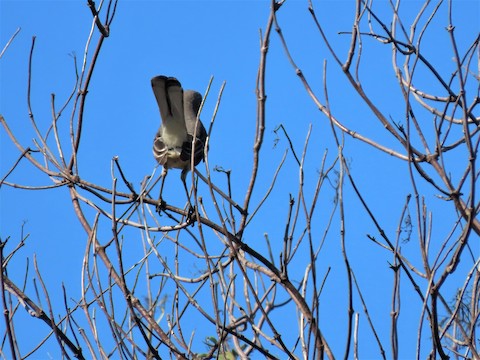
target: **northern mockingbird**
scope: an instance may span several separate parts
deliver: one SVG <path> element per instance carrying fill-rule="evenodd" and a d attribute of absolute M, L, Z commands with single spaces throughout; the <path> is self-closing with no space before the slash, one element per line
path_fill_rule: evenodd
<path fill-rule="evenodd" d="M 207 137 L 207 133 L 203 125 L 199 119 L 197 122 L 197 115 L 202 99 L 202 95 L 196 91 L 188 90 L 184 91 L 180 83 L 176 78 L 163 76 L 157 76 L 151 79 L 152 88 L 158 104 L 162 121 L 154 139 L 153 152 L 155 158 L 159 164 L 163 166 L 162 181 L 160 193 L 160 206 L 164 206 L 162 194 L 165 179 L 168 169 L 173 168 L 177 168 L 182 170 L 181 179 L 185 188 L 190 205 L 189 211 L 193 211 L 190 201 L 189 194 L 186 183 L 186 177 L 187 173 L 191 168 L 192 158 L 195 167 L 204 157 L 204 148 Z"/>

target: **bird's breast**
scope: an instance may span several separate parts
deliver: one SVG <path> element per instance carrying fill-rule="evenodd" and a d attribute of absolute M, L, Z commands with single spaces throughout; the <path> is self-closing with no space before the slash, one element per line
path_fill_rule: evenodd
<path fill-rule="evenodd" d="M 185 126 L 176 122 L 168 122 L 170 123 L 163 124 L 161 130 L 161 137 L 163 141 L 168 148 L 177 148 L 177 147 L 181 148 L 184 142 L 187 141 L 187 132 Z"/>
<path fill-rule="evenodd" d="M 176 150 L 178 149 L 174 149 L 168 151 L 167 159 L 165 164 L 164 167 L 169 168 L 187 169 L 190 165 L 190 161 L 186 161 L 181 159 L 180 156 L 180 152 Z"/>
<path fill-rule="evenodd" d="M 168 169 L 171 168 L 175 168 L 184 169 L 190 167 L 190 161 L 186 161 L 181 158 L 182 148 L 180 147 L 173 147 L 167 148 L 162 142 L 156 141 L 154 145 L 153 151 L 155 159 L 164 167 Z"/>
<path fill-rule="evenodd" d="M 167 168 L 177 168 L 184 169 L 189 167 L 190 161 L 181 160 L 182 146 L 188 140 L 188 136 L 185 127 L 179 126 L 178 122 L 165 122 L 159 130 L 155 139 L 153 151 L 156 159 L 161 165 Z"/>

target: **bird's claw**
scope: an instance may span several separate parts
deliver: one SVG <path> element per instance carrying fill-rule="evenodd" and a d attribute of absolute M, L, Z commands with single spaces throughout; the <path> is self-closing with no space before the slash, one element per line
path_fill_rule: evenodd
<path fill-rule="evenodd" d="M 156 209 L 157 213 L 161 213 L 160 212 L 165 210 L 166 209 L 166 205 L 167 205 L 165 201 L 161 198 L 160 198 L 157 205 L 156 204 Z"/>
<path fill-rule="evenodd" d="M 196 217 L 195 206 L 189 205 L 189 206 L 186 219 L 187 223 L 192 225 L 192 227 L 194 223 L 196 219 Z"/>

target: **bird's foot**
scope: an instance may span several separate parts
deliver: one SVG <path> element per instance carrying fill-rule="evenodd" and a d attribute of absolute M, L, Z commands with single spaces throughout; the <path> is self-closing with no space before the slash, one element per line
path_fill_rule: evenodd
<path fill-rule="evenodd" d="M 165 210 L 166 209 L 166 205 L 167 205 L 165 201 L 161 198 L 159 198 L 158 203 L 156 206 L 156 209 L 157 213 L 161 213 L 160 212 Z"/>
<path fill-rule="evenodd" d="M 187 214 L 186 221 L 189 225 L 190 223 L 193 227 L 194 222 L 195 224 L 196 219 L 196 215 L 195 206 L 189 205 L 188 211 Z"/>

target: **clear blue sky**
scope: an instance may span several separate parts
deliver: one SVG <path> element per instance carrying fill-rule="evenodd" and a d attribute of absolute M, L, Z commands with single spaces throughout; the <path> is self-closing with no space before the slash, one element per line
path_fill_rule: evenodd
<path fill-rule="evenodd" d="M 105 40 L 87 99 L 84 133 L 80 149 L 79 170 L 83 179 L 111 187 L 111 158 L 117 155 L 128 178 L 138 189 L 141 179 L 152 173 L 155 163 L 151 152 L 152 140 L 160 120 L 150 85 L 150 77 L 161 74 L 178 77 L 184 87 L 204 92 L 211 77 L 215 78 L 202 115 L 203 122 L 208 126 L 220 85 L 226 80 L 226 86 L 210 143 L 209 163 L 232 170 L 234 198 L 241 204 L 250 174 L 256 115 L 255 85 L 259 58 L 259 29 L 265 28 L 269 12 L 269 1 L 119 1 L 110 36 Z M 92 19 L 85 1 L 1 1 L 0 6 L 0 49 L 18 28 L 22 29 L 0 61 L 0 112 L 23 144 L 33 146 L 26 99 L 28 60 L 32 36 L 36 36 L 32 74 L 32 108 L 42 133 L 48 128 L 51 118 L 51 93 L 55 94 L 58 109 L 68 97 L 75 82 L 73 53 L 80 67 Z M 71 298 L 80 296 L 80 271 L 87 237 L 74 216 L 67 188 L 44 191 L 25 191 L 2 186 L 0 194 L 0 238 L 11 237 L 7 250 L 11 250 L 19 240 L 22 223 L 30 238 L 9 266 L 9 276 L 20 282 L 30 258 L 30 271 L 27 293 L 33 294 L 33 254 L 52 293 L 65 282 Z M 284 124 L 299 155 L 311 123 L 313 128 L 306 165 L 306 193 L 311 197 L 324 151 L 329 149 L 328 161 L 334 160 L 336 150 L 327 119 L 317 110 L 286 59 L 276 34 L 272 34 L 267 73 L 267 123 L 260 173 L 253 203 L 262 198 L 288 144 L 284 138 L 275 146 L 275 126 Z M 323 60 L 327 58 L 330 102 L 336 116 L 344 123 L 386 145 L 399 149 L 352 91 L 329 55 L 308 13 L 306 1 L 286 1 L 278 17 L 293 56 L 319 96 L 323 98 Z M 388 268 L 391 255 L 369 242 L 365 234 L 379 235 L 347 185 L 346 192 L 348 249 L 354 269 L 371 308 L 375 309 L 374 321 L 383 334 L 383 341 L 388 350 L 389 312 L 392 273 Z M 412 191 L 405 163 L 378 152 L 351 138 L 346 138 L 345 152 L 356 180 L 373 210 L 382 215 L 382 225 L 393 239 L 405 197 Z M 329 266 L 332 270 L 322 296 L 322 328 L 335 351 L 342 355 L 344 345 L 343 326 L 346 316 L 344 291 L 345 271 L 340 251 L 337 220 L 327 240 L 319 271 L 323 275 Z M 385 113 L 400 122 L 404 120 L 404 107 L 391 66 L 390 46 L 381 46 L 372 39 L 364 39 L 361 75 L 365 88 Z M 274 243 L 281 244 L 288 205 L 288 194 L 297 195 L 298 173 L 290 153 L 276 188 L 266 205 L 271 210 L 260 214 L 243 239 L 254 247 L 267 232 Z M 345 57 L 350 35 L 337 35 L 341 31 L 351 31 L 354 1 L 319 1 L 315 4 L 321 21 L 335 48 Z M 446 77 L 455 69 L 451 47 L 445 27 L 449 25 L 444 4 L 428 32 L 421 48 Z M 480 28 L 480 5 L 475 1 L 454 1 L 454 23 L 461 50 L 472 43 Z M 415 352 L 419 300 L 412 295 L 412 304 L 405 298 L 400 337 L 402 358 L 410 358 Z M 435 209 L 434 230 L 440 242 L 447 236 L 440 223 L 450 221 L 455 216 L 449 204 L 437 200 L 428 186 L 422 189 L 430 208 Z M 8 180 L 25 185 L 50 185 L 51 181 L 24 162 Z M 19 155 L 2 128 L 0 132 L 0 177 L 4 175 Z M 316 235 L 320 238 L 334 198 L 331 189 L 319 199 Z M 363 358 L 375 358 L 379 355 L 368 330 L 364 330 L 365 338 L 361 344 Z M 180 175 L 172 170 L 167 180 L 165 200 L 173 199 L 181 187 L 175 179 Z M 402 9 L 407 25 L 423 2 L 405 0 Z M 43 330 L 45 326 L 25 315 L 24 323 L 16 325 L 27 333 L 33 328 Z M 388 1 L 378 1 L 378 11 L 389 25 L 391 18 Z M 404 245 L 405 252 L 418 253 L 416 239 Z M 67 131 L 70 106 L 65 112 L 60 126 Z M 59 356 L 56 343 L 46 350 L 55 358 Z M 59 311 L 63 300 L 60 291 L 53 300 Z M 361 313 L 362 327 L 367 324 L 358 301 L 354 309 Z M 404 279 L 402 289 L 407 294 L 413 292 Z M 214 175 L 220 185 L 225 183 L 222 176 Z"/>

